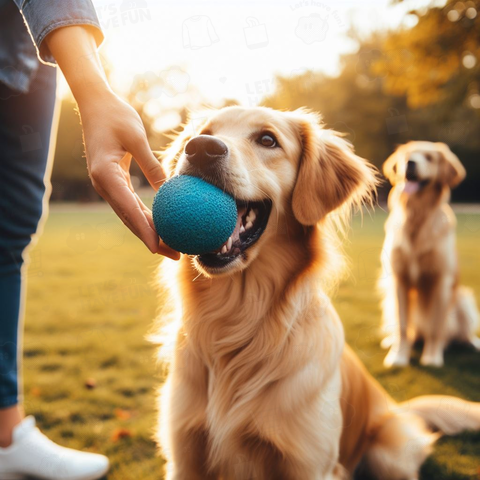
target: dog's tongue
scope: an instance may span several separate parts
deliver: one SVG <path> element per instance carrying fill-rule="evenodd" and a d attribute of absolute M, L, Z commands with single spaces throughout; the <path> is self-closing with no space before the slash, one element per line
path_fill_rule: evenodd
<path fill-rule="evenodd" d="M 418 182 L 412 181 L 408 181 L 405 183 L 404 192 L 404 193 L 408 193 L 406 194 L 410 195 L 415 193 L 419 191 L 420 183 Z"/>

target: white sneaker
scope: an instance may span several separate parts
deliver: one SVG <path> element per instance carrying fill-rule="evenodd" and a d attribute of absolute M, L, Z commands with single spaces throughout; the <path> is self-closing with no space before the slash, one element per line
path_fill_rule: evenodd
<path fill-rule="evenodd" d="M 45 480 L 96 480 L 105 475 L 109 468 L 109 461 L 105 456 L 97 454 L 83 452 L 65 448 L 56 444 L 43 435 L 35 425 L 35 419 L 31 415 L 16 426 L 13 432 L 13 442 L 8 448 L 0 448 L 0 480 L 21 480 L 27 478 L 33 478 Z"/>

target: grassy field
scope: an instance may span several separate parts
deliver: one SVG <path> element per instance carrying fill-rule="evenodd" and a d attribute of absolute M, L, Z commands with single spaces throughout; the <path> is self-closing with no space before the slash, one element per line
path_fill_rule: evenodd
<path fill-rule="evenodd" d="M 155 390 L 162 380 L 154 361 L 154 347 L 145 340 L 157 307 L 156 295 L 152 286 L 153 273 L 158 262 L 116 219 L 108 210 L 96 207 L 85 208 L 62 206 L 53 208 L 41 239 L 32 251 L 26 314 L 25 353 L 25 402 L 28 413 L 35 415 L 41 428 L 53 439 L 67 446 L 105 453 L 113 464 L 108 480 L 160 479 L 161 459 L 156 456 L 156 448 L 151 438 L 155 422 Z M 419 350 L 411 367 L 403 370 L 385 371 L 382 366 L 384 353 L 379 346 L 380 311 L 374 285 L 378 274 L 385 213 L 379 212 L 374 216 L 355 220 L 347 250 L 351 263 L 351 275 L 338 291 L 334 301 L 344 322 L 348 341 L 372 373 L 398 401 L 427 393 L 451 394 L 480 402 L 480 354 L 459 349 L 448 351 L 446 358 L 447 367 L 439 370 L 420 367 L 418 363 Z M 480 478 L 480 433 L 467 433 L 455 438 L 442 440 L 436 445 L 435 454 L 423 465 L 422 480 L 462 480 Z M 480 215 L 458 215 L 459 249 L 463 283 L 473 287 L 480 301 Z"/>

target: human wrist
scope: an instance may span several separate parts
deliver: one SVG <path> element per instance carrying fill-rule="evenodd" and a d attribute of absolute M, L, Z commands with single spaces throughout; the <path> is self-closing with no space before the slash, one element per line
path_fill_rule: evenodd
<path fill-rule="evenodd" d="M 91 77 L 89 83 L 71 88 L 74 97 L 81 112 L 82 110 L 87 108 L 91 105 L 98 105 L 105 102 L 115 95 L 107 82 L 99 78 L 95 78 Z"/>
<path fill-rule="evenodd" d="M 74 65 L 65 76 L 72 92 L 78 104 L 86 103 L 97 98 L 102 97 L 112 93 L 109 85 L 100 59 L 96 51 L 77 57 L 74 61 Z"/>

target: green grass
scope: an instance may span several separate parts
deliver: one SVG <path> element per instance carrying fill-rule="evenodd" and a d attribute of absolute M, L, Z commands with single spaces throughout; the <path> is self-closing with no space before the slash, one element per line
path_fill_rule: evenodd
<path fill-rule="evenodd" d="M 162 460 L 157 457 L 152 435 L 155 424 L 155 390 L 162 380 L 154 361 L 155 348 L 144 339 L 157 310 L 157 296 L 152 285 L 153 275 L 158 261 L 120 223 L 112 213 L 102 208 L 83 208 L 63 206 L 53 208 L 41 239 L 33 250 L 29 278 L 24 345 L 25 402 L 28 413 L 35 415 L 41 428 L 54 440 L 67 446 L 105 453 L 113 464 L 108 480 L 159 479 Z M 384 353 L 379 346 L 380 311 L 375 290 L 383 233 L 384 213 L 380 212 L 373 217 L 365 216 L 362 224 L 356 217 L 347 248 L 351 264 L 351 275 L 335 295 L 335 303 L 345 325 L 347 339 L 370 371 L 398 401 L 427 393 L 451 394 L 480 402 L 479 354 L 459 349 L 447 352 L 445 369 L 437 370 L 419 367 L 417 350 L 411 367 L 401 370 L 385 371 L 382 366 Z M 467 433 L 454 438 L 441 440 L 421 471 L 423 480 L 462 480 L 479 478 L 480 433 Z M 480 294 L 479 249 L 480 215 L 458 215 L 458 242 L 463 282 Z M 95 388 L 88 389 L 85 384 L 90 380 L 95 382 Z"/>

